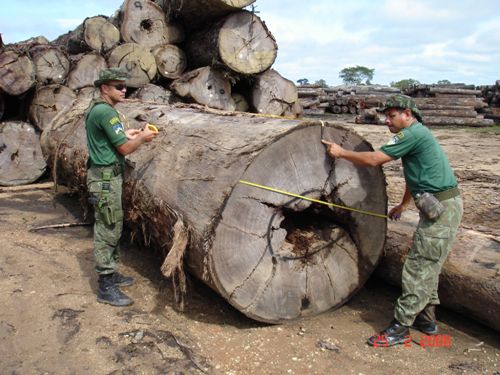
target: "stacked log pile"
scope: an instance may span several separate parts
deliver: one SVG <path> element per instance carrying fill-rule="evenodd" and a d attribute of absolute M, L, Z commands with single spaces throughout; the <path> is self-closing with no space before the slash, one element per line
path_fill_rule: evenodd
<path fill-rule="evenodd" d="M 489 107 L 484 108 L 480 111 L 484 116 L 484 118 L 493 120 L 496 124 L 500 124 L 500 80 L 497 80 L 495 84 L 496 85 L 478 87 L 482 91 L 482 95 Z"/>
<path fill-rule="evenodd" d="M 247 111 L 273 115 L 298 117 L 302 113 L 295 85 L 271 68 L 277 54 L 277 43 L 264 23 L 254 12 L 242 9 L 256 0 L 240 0 L 174 1 L 126 0 L 113 17 L 96 16 L 87 18 L 75 29 L 49 42 L 45 37 L 35 37 L 22 42 L 0 46 L 0 120 L 29 122 L 40 132 L 50 123 L 56 114 L 78 97 L 90 99 L 97 94 L 92 85 L 102 68 L 119 66 L 131 75 L 127 96 L 170 103 L 178 102 L 195 103 L 218 109 L 233 111 Z"/>
<path fill-rule="evenodd" d="M 445 85 L 418 85 L 406 90 L 405 94 L 413 97 L 418 107 L 423 112 L 423 122 L 429 126 L 470 126 L 475 127 L 490 126 L 494 124 L 493 120 L 484 118 L 486 117 L 478 112 L 488 106 L 488 105 L 481 96 L 482 92 L 476 89 L 474 85 L 452 84 Z"/>
<path fill-rule="evenodd" d="M 324 87 L 317 85 L 302 85 L 298 87 L 299 99 L 306 115 L 321 115 L 327 113 L 356 115 L 355 119 L 357 123 L 382 123 L 382 119 L 378 115 L 375 109 L 383 104 L 387 97 L 396 93 L 401 93 L 399 89 L 386 86 L 376 85 L 367 85 Z"/>

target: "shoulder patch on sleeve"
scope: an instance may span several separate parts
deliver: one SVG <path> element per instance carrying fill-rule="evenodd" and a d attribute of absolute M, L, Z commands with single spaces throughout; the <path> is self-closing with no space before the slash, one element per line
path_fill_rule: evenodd
<path fill-rule="evenodd" d="M 118 123 L 121 123 L 120 119 L 117 117 L 113 117 L 110 121 L 110 123 L 109 121 L 110 125 L 114 125 Z"/>
<path fill-rule="evenodd" d="M 403 132 L 399 132 L 392 137 L 387 144 L 388 145 L 392 145 L 396 144 L 405 137 Z"/>

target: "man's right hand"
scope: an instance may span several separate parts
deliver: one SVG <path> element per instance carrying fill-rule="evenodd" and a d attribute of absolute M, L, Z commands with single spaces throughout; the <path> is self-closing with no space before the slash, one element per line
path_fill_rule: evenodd
<path fill-rule="evenodd" d="M 149 128 L 147 122 L 141 132 L 141 136 L 144 140 L 146 142 L 150 142 L 156 137 L 158 133 L 153 131 Z"/>
<path fill-rule="evenodd" d="M 388 215 L 391 220 L 398 220 L 401 218 L 402 212 L 406 209 L 403 204 L 400 204 L 394 207 L 390 210 Z"/>

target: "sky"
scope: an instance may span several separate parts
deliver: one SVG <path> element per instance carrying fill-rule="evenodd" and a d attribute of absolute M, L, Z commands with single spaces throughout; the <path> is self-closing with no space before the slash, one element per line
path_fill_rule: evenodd
<path fill-rule="evenodd" d="M 359 65 L 374 69 L 373 83 L 386 85 L 405 79 L 412 79 L 429 84 L 442 80 L 477 85 L 493 85 L 500 77 L 500 0 L 314 0 L 306 2 L 302 0 L 256 0 L 253 4 L 258 15 L 266 24 L 278 43 L 278 56 L 273 66 L 281 75 L 295 82 L 306 77 L 311 83 L 321 79 L 331 86 L 342 84 L 339 74 L 342 69 Z M 124 0 L 87 0 L 83 1 L 65 0 L 29 0 L 17 1 L 1 0 L 0 13 L 0 31 L 4 43 L 11 43 L 42 35 L 52 40 L 79 25 L 86 17 L 100 15 L 110 16 L 119 8 Z"/>

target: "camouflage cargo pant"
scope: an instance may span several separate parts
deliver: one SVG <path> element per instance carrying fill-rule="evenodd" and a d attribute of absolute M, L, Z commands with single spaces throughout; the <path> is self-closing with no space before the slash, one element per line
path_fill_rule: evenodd
<path fill-rule="evenodd" d="M 112 167 L 90 167 L 87 172 L 87 186 L 89 194 L 89 200 L 94 207 L 95 214 L 94 233 L 94 249 L 95 267 L 98 274 L 109 274 L 117 271 L 117 264 L 119 256 L 119 242 L 122 234 L 123 222 L 122 197 L 122 174 L 114 172 Z"/>
<path fill-rule="evenodd" d="M 463 203 L 461 197 L 459 196 L 441 202 L 446 208 L 444 213 L 434 222 L 428 220 L 420 214 L 420 220 L 413 238 L 413 243 L 403 267 L 402 278 L 402 294 L 396 302 L 394 317 L 403 325 L 411 326 L 416 316 L 429 304 L 439 305 L 438 290 L 439 275 L 446 259 L 454 239 L 463 214 Z"/>

